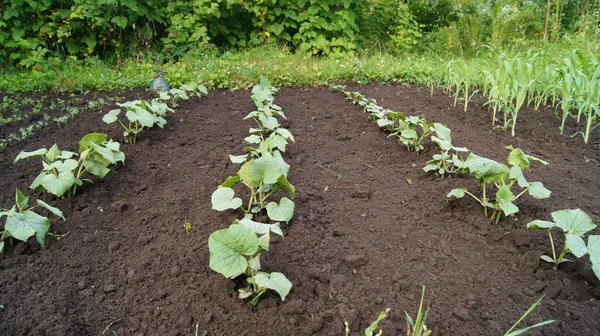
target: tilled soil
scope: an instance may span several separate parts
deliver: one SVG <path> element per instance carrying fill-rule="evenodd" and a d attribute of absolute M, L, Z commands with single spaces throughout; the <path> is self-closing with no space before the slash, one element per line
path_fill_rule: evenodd
<path fill-rule="evenodd" d="M 32 242 L 9 247 L 0 264 L 0 335 L 194 335 L 196 324 L 210 335 L 342 335 L 345 320 L 356 335 L 385 308 L 392 308 L 389 318 L 380 324 L 385 335 L 406 335 L 405 309 L 414 316 L 419 302 L 421 285 L 426 285 L 431 307 L 427 325 L 435 335 L 502 335 L 541 294 L 547 294 L 539 307 L 525 321 L 530 324 L 553 318 L 557 322 L 534 331 L 530 335 L 600 335 L 599 287 L 585 259 L 553 271 L 538 257 L 551 251 L 546 233 L 525 230 L 526 223 L 534 219 L 550 220 L 550 211 L 579 207 L 600 223 L 600 210 L 597 199 L 600 194 L 598 135 L 587 145 L 570 135 L 578 129 L 572 124 L 564 136 L 558 133 L 559 121 L 552 110 L 535 111 L 528 109 L 520 112 L 517 138 L 502 129 L 491 130 L 490 113 L 474 103 L 465 114 L 448 96 L 418 87 L 369 85 L 355 88 L 385 107 L 428 118 L 450 126 L 455 145 L 465 147 L 482 156 L 505 161 L 509 143 L 551 163 L 547 168 L 536 164 L 525 175 L 532 181 L 542 181 L 553 194 L 548 200 L 537 200 L 524 196 L 517 203 L 521 212 L 494 225 L 485 218 L 481 207 L 469 198 L 445 203 L 444 197 L 450 189 L 462 186 L 477 190 L 477 181 L 468 176 L 440 179 L 421 170 L 437 149 L 430 142 L 422 154 L 411 153 L 368 121 L 360 107 L 349 104 L 341 93 L 325 88 L 285 88 L 278 91 L 275 102 L 283 108 L 288 119 L 284 123 L 297 139 L 289 145 L 284 157 L 291 167 L 288 179 L 296 186 L 296 211 L 283 239 L 276 239 L 262 260 L 264 270 L 283 272 L 295 285 L 284 303 L 275 295 L 267 295 L 255 307 L 237 298 L 234 282 L 209 269 L 207 237 L 216 230 L 227 227 L 240 213 L 211 211 L 210 195 L 223 180 L 238 170 L 227 158 L 228 154 L 241 154 L 251 121 L 242 118 L 254 108 L 249 91 L 217 91 L 202 99 L 183 102 L 164 128 L 145 132 L 137 144 L 122 146 L 127 157 L 125 165 L 116 166 L 106 178 L 80 188 L 74 198 L 54 200 L 50 195 L 27 191 L 34 198 L 41 198 L 62 209 L 68 220 L 53 220 L 53 230 L 64 238 L 49 237 L 45 249 Z M 25 191 L 42 166 L 34 159 L 11 164 L 18 152 L 59 144 L 61 149 L 76 150 L 79 139 L 88 132 L 103 132 L 120 141 L 121 129 L 102 123 L 100 111 L 88 111 L 64 127 L 47 127 L 30 139 L 0 150 L 0 206 L 11 207 L 16 187 Z M 193 229 L 186 233 L 184 222 L 191 221 Z"/>

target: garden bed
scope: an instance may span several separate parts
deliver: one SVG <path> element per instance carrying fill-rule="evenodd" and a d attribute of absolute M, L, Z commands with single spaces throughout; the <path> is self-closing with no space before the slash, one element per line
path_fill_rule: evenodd
<path fill-rule="evenodd" d="M 535 166 L 525 174 L 553 191 L 549 200 L 518 199 L 519 213 L 513 218 L 503 218 L 498 225 L 491 224 L 478 204 L 468 198 L 446 203 L 444 197 L 452 188 L 478 186 L 472 178 L 460 177 L 440 179 L 421 170 L 436 150 L 430 141 L 422 154 L 411 153 L 368 121 L 361 107 L 350 105 L 343 95 L 326 88 L 283 88 L 276 94 L 276 103 L 283 107 L 288 120 L 283 122 L 297 140 L 288 146 L 285 156 L 291 167 L 289 178 L 296 188 L 296 211 L 283 239 L 276 239 L 262 261 L 264 270 L 283 272 L 295 285 L 284 303 L 275 295 L 265 296 L 255 307 L 237 298 L 234 282 L 209 269 L 207 240 L 211 232 L 228 226 L 240 214 L 211 210 L 211 195 L 218 185 L 239 168 L 226 159 L 228 154 L 239 154 L 252 121 L 241 119 L 255 108 L 248 91 L 215 91 L 205 98 L 183 101 L 164 129 L 153 129 L 144 133 L 137 144 L 123 145 L 125 165 L 117 165 L 105 179 L 80 187 L 78 196 L 61 200 L 29 191 L 63 210 L 68 221 L 53 221 L 53 229 L 64 238 L 48 237 L 46 248 L 22 243 L 10 248 L 0 262 L 0 333 L 6 335 L 193 335 L 196 323 L 211 335 L 343 335 L 343 321 L 348 321 L 353 331 L 363 330 L 384 308 L 391 307 L 390 317 L 380 324 L 385 335 L 405 334 L 405 310 L 414 315 L 419 303 L 421 285 L 427 285 L 427 296 L 432 299 L 427 326 L 439 335 L 502 335 L 543 292 L 547 296 L 526 321 L 530 324 L 549 319 L 558 321 L 535 331 L 533 335 L 596 335 L 600 332 L 599 287 L 587 261 L 579 261 L 554 271 L 538 257 L 551 251 L 546 233 L 525 230 L 526 223 L 535 219 L 550 220 L 550 211 L 579 207 L 599 222 L 600 164 L 597 135 L 587 145 L 570 135 L 577 129 L 570 124 L 565 136 L 558 133 L 560 123 L 551 110 L 522 110 L 514 139 L 504 129 L 491 130 L 490 113 L 473 103 L 467 114 L 450 97 L 418 87 L 368 85 L 354 88 L 385 107 L 446 124 L 452 129 L 453 143 L 495 160 L 505 160 L 509 143 L 550 163 L 549 167 Z M 25 141 L 0 149 L 0 206 L 9 207 L 13 201 L 15 187 L 25 191 L 41 168 L 38 160 L 11 163 L 21 150 L 29 151 L 59 143 L 61 149 L 76 149 L 79 138 L 90 132 L 103 132 L 120 141 L 121 132 L 116 126 L 102 123 L 100 111 L 91 109 L 62 128 L 52 124 Z M 194 227 L 186 234 L 185 221 Z"/>

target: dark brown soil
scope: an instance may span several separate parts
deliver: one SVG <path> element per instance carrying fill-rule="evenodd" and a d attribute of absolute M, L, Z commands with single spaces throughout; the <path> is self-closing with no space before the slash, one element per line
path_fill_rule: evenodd
<path fill-rule="evenodd" d="M 520 213 L 493 226 L 484 216 L 479 205 L 468 199 L 445 203 L 444 195 L 458 186 L 477 187 L 469 176 L 441 179 L 421 171 L 435 150 L 430 144 L 422 154 L 411 153 L 372 124 L 359 107 L 350 105 L 343 95 L 327 88 L 281 89 L 276 100 L 288 117 L 286 124 L 296 137 L 284 157 L 291 166 L 290 179 L 297 189 L 296 212 L 284 239 L 276 240 L 262 261 L 265 271 L 282 271 L 295 285 L 284 303 L 275 296 L 264 297 L 256 307 L 236 298 L 234 283 L 209 269 L 207 239 L 211 232 L 226 227 L 240 214 L 211 211 L 210 193 L 238 168 L 226 159 L 228 154 L 241 154 L 250 121 L 241 119 L 254 108 L 248 91 L 214 92 L 208 97 L 183 103 L 164 129 L 148 130 L 137 144 L 123 146 L 127 164 L 115 167 L 106 178 L 84 186 L 74 198 L 58 200 L 36 192 L 28 192 L 63 209 L 68 221 L 53 221 L 53 230 L 66 237 L 59 239 L 49 237 L 46 248 L 22 243 L 10 248 L 0 260 L 0 306 L 0 335 L 193 335 L 196 323 L 210 335 L 343 335 L 344 319 L 356 335 L 386 307 L 392 308 L 390 317 L 381 324 L 385 335 L 405 335 L 405 310 L 414 316 L 419 302 L 421 285 L 426 285 L 431 308 L 427 325 L 437 335 L 502 335 L 543 292 L 547 296 L 525 322 L 531 324 L 552 318 L 557 322 L 530 333 L 534 335 L 600 335 L 599 287 L 585 260 L 554 271 L 538 257 L 550 251 L 546 233 L 526 231 L 525 224 L 532 219 L 550 219 L 550 211 L 580 207 L 600 223 L 599 139 L 596 135 L 590 144 L 558 133 L 559 121 L 550 110 L 520 112 L 517 137 L 512 138 L 507 130 L 490 130 L 490 113 L 474 104 L 467 113 L 452 105 L 452 98 L 416 87 L 370 85 L 355 88 L 387 107 L 447 124 L 452 130 L 455 144 L 496 160 L 505 160 L 509 143 L 550 162 L 550 167 L 534 166 L 526 175 L 532 180 L 540 180 L 553 192 L 549 200 L 519 199 Z M 0 206 L 11 207 L 15 188 L 26 189 L 41 167 L 35 159 L 11 164 L 19 150 L 32 150 L 58 142 L 61 148 L 75 150 L 79 139 L 88 132 L 106 132 L 117 140 L 122 132 L 113 125 L 104 124 L 98 111 L 83 114 L 63 128 L 47 127 L 31 139 L 0 150 Z M 191 221 L 193 229 L 186 234 L 184 222 Z"/>

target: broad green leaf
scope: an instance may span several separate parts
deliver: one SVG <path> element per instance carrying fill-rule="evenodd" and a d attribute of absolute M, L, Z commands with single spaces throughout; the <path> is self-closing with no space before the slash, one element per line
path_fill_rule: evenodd
<path fill-rule="evenodd" d="M 277 133 L 284 137 L 284 138 L 293 142 L 295 142 L 294 138 L 291 132 L 285 128 L 279 128 L 276 130 L 276 134 Z"/>
<path fill-rule="evenodd" d="M 54 144 L 48 151 L 45 155 L 46 160 L 44 161 L 49 162 L 54 162 L 61 154 L 61 152 L 58 147 L 57 144 Z"/>
<path fill-rule="evenodd" d="M 496 197 L 495 199 L 497 203 L 510 202 L 514 200 L 515 196 L 507 185 L 501 185 L 496 193 Z"/>
<path fill-rule="evenodd" d="M 287 223 L 290 221 L 293 216 L 295 208 L 294 202 L 286 197 L 282 197 L 279 204 L 272 202 L 268 203 L 266 207 L 268 216 L 271 220 L 278 221 L 283 221 Z"/>
<path fill-rule="evenodd" d="M 94 150 L 95 154 L 98 154 L 98 156 L 112 164 L 116 164 L 118 162 L 119 158 L 119 152 L 114 152 L 112 149 L 108 148 L 102 144 L 97 144 L 93 143 L 92 146 Z"/>
<path fill-rule="evenodd" d="M 586 254 L 588 253 L 588 251 L 586 245 L 584 241 L 580 236 L 572 234 L 566 234 L 565 237 L 565 247 L 569 249 L 570 252 L 578 258 L 580 258 Z"/>
<path fill-rule="evenodd" d="M 504 165 L 496 161 L 481 157 L 471 152 L 465 161 L 465 167 L 468 168 L 469 172 L 475 175 L 476 178 L 482 182 L 496 182 L 501 181 L 503 177 L 507 176 L 509 173 L 509 169 Z"/>
<path fill-rule="evenodd" d="M 252 176 L 251 174 L 251 170 L 255 163 L 255 159 L 251 159 L 242 165 L 238 171 L 238 177 L 239 175 L 241 181 L 247 186 L 252 189 L 258 188 L 260 184 L 260 181 L 255 181 Z"/>
<path fill-rule="evenodd" d="M 465 193 L 466 189 L 464 188 L 458 188 L 451 190 L 446 196 L 446 200 L 447 200 L 452 197 L 459 198 L 461 198 L 465 196 Z"/>
<path fill-rule="evenodd" d="M 285 161 L 282 156 L 281 152 L 280 152 L 276 150 L 272 153 L 272 157 L 275 159 L 284 175 L 287 178 L 290 167 Z"/>
<path fill-rule="evenodd" d="M 292 287 L 292 283 L 281 273 L 277 272 L 268 273 L 258 272 L 254 278 L 257 285 L 261 287 L 270 289 L 276 291 L 280 296 L 283 302 L 284 301 Z"/>
<path fill-rule="evenodd" d="M 210 268 L 228 278 L 234 278 L 244 273 L 248 267 L 248 263 L 245 256 L 251 256 L 257 252 L 258 248 L 258 239 L 253 230 L 238 224 L 232 224 L 229 228 L 216 231 L 210 235 L 208 241 L 210 256 Z"/>
<path fill-rule="evenodd" d="M 261 268 L 260 254 L 257 254 L 257 255 L 253 257 L 248 260 L 248 268 L 249 268 L 256 272 L 260 270 Z M 246 298 L 250 296 L 251 296 L 252 292 L 250 292 L 250 295 L 246 296 Z M 259 239 L 259 246 L 260 244 L 260 237 Z M 264 250 L 268 251 L 268 248 Z M 240 296 L 241 298 L 243 297 L 241 296 Z"/>
<path fill-rule="evenodd" d="M 240 181 L 240 176 L 236 175 L 234 176 L 229 176 L 221 185 L 221 187 L 225 187 L 229 188 L 233 186 L 236 183 Z"/>
<path fill-rule="evenodd" d="M 383 128 L 390 125 L 393 125 L 394 123 L 393 121 L 388 119 L 384 117 L 385 118 L 381 118 L 377 119 L 376 124 L 377 122 L 378 127 Z"/>
<path fill-rule="evenodd" d="M 104 178 L 110 171 L 110 169 L 106 167 L 106 164 L 92 157 L 89 157 L 82 162 L 84 166 L 90 174 L 92 174 L 101 178 Z"/>
<path fill-rule="evenodd" d="M 215 210 L 220 211 L 224 211 L 230 209 L 236 209 L 242 206 L 243 202 L 240 198 L 234 198 L 235 193 L 233 189 L 226 187 L 218 187 L 213 193 L 211 197 L 212 207 Z"/>
<path fill-rule="evenodd" d="M 409 139 L 417 139 L 418 137 L 418 135 L 416 131 L 411 129 L 405 129 L 401 131 L 401 137 Z"/>
<path fill-rule="evenodd" d="M 45 202 L 41 200 L 37 199 L 39 200 L 36 200 L 38 205 L 45 208 L 51 212 L 55 215 L 63 219 L 64 220 L 66 220 L 64 216 L 62 211 L 55 207 L 51 206 Z"/>
<path fill-rule="evenodd" d="M 273 130 L 279 127 L 280 127 L 280 125 L 278 121 L 275 117 L 269 117 L 263 114 L 258 115 L 258 119 L 261 125 L 265 128 L 271 130 Z"/>
<path fill-rule="evenodd" d="M 120 150 L 120 143 L 118 142 L 114 142 L 111 140 L 107 141 L 109 142 L 104 142 L 103 145 L 104 146 L 112 151 L 115 158 L 118 163 L 119 161 L 123 163 L 125 162 L 125 154 L 121 151 Z"/>
<path fill-rule="evenodd" d="M 66 159 L 68 160 L 60 161 L 56 161 L 51 164 L 46 168 L 43 170 L 50 172 L 54 169 L 59 172 L 67 171 L 71 171 L 72 172 L 77 168 L 79 164 L 77 160 L 71 159 Z"/>
<path fill-rule="evenodd" d="M 136 111 L 129 111 L 126 113 L 130 114 L 130 113 L 135 115 L 135 119 L 141 126 L 149 128 L 153 127 L 154 124 L 156 120 L 156 118 L 153 114 L 146 110 L 142 108 L 138 108 L 134 110 Z"/>
<path fill-rule="evenodd" d="M 11 236 L 19 240 L 24 241 L 35 235 L 37 240 L 41 246 L 45 246 L 45 237 L 50 227 L 50 224 L 48 218 L 42 216 L 32 211 L 26 211 L 23 213 L 18 213 L 13 216 L 7 218 L 5 226 L 5 230 L 9 232 Z"/>
<path fill-rule="evenodd" d="M 441 168 L 437 165 L 439 164 L 434 163 L 431 161 L 429 161 L 425 167 L 422 169 L 426 172 L 435 171 L 439 169 Z M 433 163 L 430 163 L 431 162 Z"/>
<path fill-rule="evenodd" d="M 33 190 L 37 190 L 40 191 L 41 184 L 43 179 L 47 174 L 43 170 L 34 180 L 30 186 L 29 188 Z"/>
<path fill-rule="evenodd" d="M 509 216 L 510 215 L 518 212 L 520 210 L 519 209 L 515 204 L 511 202 L 506 201 L 504 202 L 500 202 L 498 203 L 498 207 L 502 210 L 505 216 Z"/>
<path fill-rule="evenodd" d="M 283 175 L 282 169 L 278 161 L 269 155 L 266 155 L 254 160 L 254 164 L 250 168 L 250 175 L 253 181 L 258 182 L 262 181 L 265 184 L 272 184 L 276 183 L 279 177 Z"/>
<path fill-rule="evenodd" d="M 42 148 L 35 151 L 29 152 L 22 151 L 18 154 L 13 163 L 15 163 L 23 159 L 24 159 L 32 157 L 41 157 L 45 155 L 48 151 L 46 148 Z"/>
<path fill-rule="evenodd" d="M 528 192 L 533 198 L 538 199 L 543 199 L 547 198 L 551 195 L 551 191 L 545 188 L 541 182 L 531 182 L 529 187 Z"/>
<path fill-rule="evenodd" d="M 102 119 L 104 123 L 110 124 L 118 120 L 118 115 L 120 114 L 121 110 L 119 109 L 115 109 L 108 112 L 108 113 L 104 115 Z"/>
<path fill-rule="evenodd" d="M 253 134 L 243 139 L 247 142 L 253 144 L 257 144 L 261 142 L 262 141 L 261 137 L 255 134 Z"/>
<path fill-rule="evenodd" d="M 293 197 L 295 193 L 295 187 L 288 181 L 286 177 L 282 175 L 277 181 L 275 185 L 276 188 L 287 191 L 289 193 L 291 197 Z"/>
<path fill-rule="evenodd" d="M 596 226 L 592 221 L 590 217 L 583 211 L 579 209 L 565 209 L 552 212 L 551 215 L 556 225 L 562 229 L 567 233 L 573 234 L 578 236 L 582 236 L 589 231 L 595 228 Z"/>
<path fill-rule="evenodd" d="M 587 249 L 590 255 L 590 260 L 592 263 L 592 269 L 599 280 L 600 278 L 600 235 L 589 235 L 588 240 Z"/>
<path fill-rule="evenodd" d="M 232 163 L 242 163 L 246 161 L 248 155 L 247 154 L 243 155 L 231 155 L 231 153 L 228 157 Z"/>
<path fill-rule="evenodd" d="M 128 20 L 126 17 L 122 16 L 116 16 L 112 18 L 110 22 L 115 23 L 122 29 L 125 29 L 127 25 L 128 21 Z"/>
<path fill-rule="evenodd" d="M 27 197 L 18 189 L 16 189 L 16 204 L 20 212 L 21 212 L 27 209 L 29 201 L 29 197 Z"/>
<path fill-rule="evenodd" d="M 275 233 L 281 236 L 283 236 L 279 223 L 268 224 L 257 222 L 245 217 L 236 222 L 240 224 L 251 229 L 258 235 L 263 235 L 269 232 Z"/>
<path fill-rule="evenodd" d="M 56 175 L 52 174 L 48 174 L 43 177 L 41 181 L 41 185 L 44 189 L 58 197 L 60 197 L 74 185 L 78 181 L 74 175 L 71 171 L 63 171 Z"/>
<path fill-rule="evenodd" d="M 96 144 L 102 144 L 105 140 L 107 136 L 106 134 L 96 133 L 89 133 L 82 138 L 79 143 L 80 147 L 79 148 L 79 153 L 81 153 L 91 147 L 93 143 Z"/>
<path fill-rule="evenodd" d="M 528 223 L 527 226 L 528 229 L 541 229 L 548 230 L 556 226 L 557 225 L 553 222 L 540 220 L 535 220 Z"/>
<path fill-rule="evenodd" d="M 522 168 L 527 168 L 530 166 L 531 162 L 535 162 L 543 164 L 544 166 L 548 165 L 548 162 L 532 156 L 526 154 L 519 148 L 514 148 L 510 145 L 505 148 L 511 151 L 510 152 L 507 160 L 510 164 L 514 166 L 518 166 Z"/>
<path fill-rule="evenodd" d="M 529 185 L 523 174 L 521 167 L 517 166 L 512 166 L 509 171 L 509 178 L 514 179 L 516 179 L 519 186 L 523 188 L 527 188 Z"/>
<path fill-rule="evenodd" d="M 273 132 L 265 142 L 267 142 L 268 148 L 271 151 L 278 149 L 282 152 L 285 152 L 286 146 L 288 142 L 287 141 L 284 137 L 278 134 L 274 133 Z"/>

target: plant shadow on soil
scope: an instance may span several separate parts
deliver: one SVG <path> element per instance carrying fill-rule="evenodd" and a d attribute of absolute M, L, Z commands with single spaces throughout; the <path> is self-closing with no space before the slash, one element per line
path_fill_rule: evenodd
<path fill-rule="evenodd" d="M 422 154 L 411 153 L 368 121 L 367 114 L 328 88 L 281 88 L 275 98 L 289 119 L 283 123 L 296 137 L 284 157 L 291 167 L 289 176 L 296 189 L 296 212 L 283 239 L 276 239 L 262 261 L 265 271 L 282 271 L 295 285 L 284 303 L 274 295 L 264 297 L 255 308 L 235 296 L 234 283 L 209 269 L 207 239 L 211 232 L 228 226 L 239 214 L 211 210 L 210 196 L 217 186 L 239 168 L 226 159 L 228 154 L 241 154 L 251 121 L 241 119 L 254 108 L 249 91 L 214 91 L 207 97 L 183 102 L 164 128 L 146 131 L 137 144 L 123 145 L 127 162 L 114 168 L 106 178 L 83 186 L 73 198 L 60 200 L 28 190 L 29 196 L 39 197 L 62 209 L 68 221 L 53 221 L 53 230 L 66 236 L 59 240 L 49 237 L 45 249 L 26 242 L 10 248 L 0 262 L 0 328 L 0 335 L 94 335 L 115 333 L 119 335 L 193 335 L 196 322 L 211 335 L 342 335 L 345 319 L 355 333 L 365 328 L 385 307 L 392 308 L 390 317 L 380 324 L 386 336 L 405 334 L 405 310 L 413 315 L 418 306 L 421 285 L 426 285 L 432 302 L 427 326 L 439 335 L 502 335 L 543 292 L 547 296 L 526 321 L 530 324 L 553 318 L 557 322 L 530 333 L 534 335 L 597 335 L 600 331 L 599 289 L 586 261 L 564 266 L 555 272 L 538 257 L 550 251 L 546 233 L 526 230 L 524 225 L 535 218 L 549 220 L 552 210 L 580 207 L 599 222 L 600 216 L 596 195 L 600 195 L 598 135 L 586 146 L 580 139 L 558 134 L 559 121 L 552 110 L 522 110 L 514 139 L 506 130 L 491 130 L 490 114 L 475 101 L 466 113 L 447 96 L 418 87 L 376 84 L 353 88 L 387 108 L 425 116 L 430 121 L 442 122 L 451 127 L 454 145 L 466 147 L 482 156 L 505 161 L 509 143 L 551 163 L 549 167 L 535 166 L 526 173 L 529 179 L 542 181 L 553 193 L 546 201 L 523 197 L 516 203 L 521 210 L 515 218 L 505 218 L 497 225 L 491 225 L 475 202 L 467 199 L 445 203 L 444 196 L 451 189 L 462 186 L 476 188 L 476 182 L 468 177 L 440 179 L 421 171 L 436 149 L 430 144 Z M 90 132 L 102 132 L 119 141 L 121 132 L 116 126 L 103 124 L 100 113 L 86 112 L 64 127 L 47 127 L 30 139 L 0 150 L 0 199 L 2 208 L 12 205 L 15 187 L 25 190 L 40 170 L 39 161 L 29 160 L 11 164 L 19 151 L 48 147 L 57 142 L 62 150 L 75 150 L 80 137 Z M 187 234 L 184 225 L 187 220 L 194 226 Z M 568 135 L 577 129 L 571 124 Z"/>

